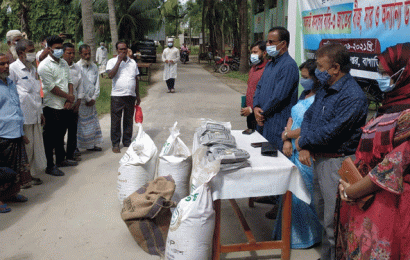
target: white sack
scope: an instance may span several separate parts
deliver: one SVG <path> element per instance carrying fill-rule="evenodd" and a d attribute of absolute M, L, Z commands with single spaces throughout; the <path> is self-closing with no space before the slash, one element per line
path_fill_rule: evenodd
<path fill-rule="evenodd" d="M 206 155 L 208 148 L 209 147 L 201 146 L 192 154 L 192 170 L 190 184 L 190 191 L 191 193 L 197 188 L 207 181 L 214 172 L 218 173 L 220 169 L 220 165 L 221 159 L 216 159 L 213 161 L 211 163 Z"/>
<path fill-rule="evenodd" d="M 146 183 L 153 180 L 155 175 L 157 155 L 157 149 L 152 139 L 144 132 L 141 124 L 136 124 L 139 128 L 137 137 L 133 141 L 119 163 L 120 163 L 117 185 L 118 195 L 121 205 L 124 199 L 126 198 Z"/>
<path fill-rule="evenodd" d="M 177 123 L 176 121 L 174 125 L 170 130 L 170 134 L 159 155 L 158 172 L 158 177 L 163 176 L 171 175 L 175 181 L 176 187 L 174 194 L 171 200 L 177 203 L 183 198 L 189 195 L 189 184 L 192 165 L 192 158 L 189 149 L 178 136 L 179 136 L 179 129 L 176 127 Z"/>

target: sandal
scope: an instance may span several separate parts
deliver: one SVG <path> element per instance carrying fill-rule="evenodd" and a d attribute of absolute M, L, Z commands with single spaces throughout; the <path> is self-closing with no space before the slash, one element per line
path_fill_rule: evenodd
<path fill-rule="evenodd" d="M 28 201 L 28 198 L 22 195 L 16 195 L 16 196 L 7 200 L 9 202 L 24 202 Z"/>
<path fill-rule="evenodd" d="M 9 208 L 8 209 L 7 204 L 3 204 L 1 205 L 0 206 L 0 213 L 7 213 L 11 211 L 11 208 Z"/>

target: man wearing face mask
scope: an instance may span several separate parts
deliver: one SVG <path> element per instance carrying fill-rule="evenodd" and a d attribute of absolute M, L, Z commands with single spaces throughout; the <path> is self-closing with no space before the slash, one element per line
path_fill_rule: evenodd
<path fill-rule="evenodd" d="M 16 51 L 16 45 L 19 40 L 23 38 L 23 37 L 22 33 L 18 30 L 11 30 L 7 32 L 6 37 L 7 43 L 9 47 L 9 51 L 6 54 L 10 64 L 14 62 L 14 61 L 18 59 L 18 55 Z"/>
<path fill-rule="evenodd" d="M 38 178 L 33 177 L 46 170 L 46 160 L 42 132 L 42 126 L 45 122 L 42 109 L 42 101 L 40 95 L 40 83 L 38 79 L 35 66 L 32 64 L 35 59 L 35 55 L 34 42 L 23 39 L 17 43 L 16 48 L 18 55 L 18 59 L 10 65 L 10 74 L 9 78 L 16 84 L 19 96 L 21 108 L 24 116 L 24 122 L 23 129 L 27 138 L 30 142 L 25 146 L 29 162 L 31 175 L 33 176 L 31 184 L 36 185 L 42 184 L 42 181 Z M 30 184 L 22 187 L 24 188 L 28 188 L 32 186 Z"/>
<path fill-rule="evenodd" d="M 106 68 L 108 55 L 108 51 L 106 47 L 104 42 L 100 42 L 100 46 L 101 47 L 97 48 L 96 55 L 96 61 L 99 67 L 99 75 L 100 73 L 103 78 L 106 71 Z"/>
<path fill-rule="evenodd" d="M 248 129 L 245 130 L 244 133 L 249 134 L 256 130 L 257 123 L 256 120 L 255 115 L 253 112 L 253 99 L 256 88 L 259 81 L 264 71 L 266 65 L 268 61 L 266 58 L 266 42 L 262 41 L 258 41 L 251 45 L 251 54 L 250 59 L 252 66 L 249 72 L 247 92 L 246 93 L 246 107 L 242 108 L 240 112 L 241 116 L 247 116 L 247 125 Z"/>
<path fill-rule="evenodd" d="M 313 201 L 319 220 L 323 227 L 321 259 L 335 259 L 334 215 L 336 203 L 336 195 L 340 177 L 338 171 L 343 161 L 349 156 L 354 154 L 358 145 L 361 134 L 361 127 L 365 124 L 367 113 L 367 100 L 362 90 L 350 74 L 350 57 L 345 47 L 340 44 L 328 44 L 318 49 L 316 53 L 317 59 L 317 67 L 315 74 L 321 85 L 321 89 L 316 93 L 315 100 L 305 114 L 302 122 L 300 136 L 295 143 L 299 152 L 299 160 L 303 165 L 311 166 L 313 156 Z"/>
<path fill-rule="evenodd" d="M 175 93 L 175 80 L 177 77 L 177 62 L 180 58 L 180 54 L 178 49 L 177 48 L 173 46 L 174 40 L 173 38 L 169 38 L 168 41 L 168 48 L 164 49 L 162 56 L 162 59 L 165 64 L 164 67 L 163 78 L 167 85 L 168 89 L 168 93 Z"/>
<path fill-rule="evenodd" d="M 290 38 L 290 34 L 284 27 L 274 27 L 269 31 L 266 50 L 268 55 L 273 58 L 266 66 L 262 76 L 257 86 L 253 101 L 255 117 L 258 124 L 258 131 L 274 146 L 280 150 L 282 150 L 283 143 L 281 137 L 282 132 L 286 125 L 291 112 L 291 108 L 296 104 L 298 97 L 299 70 L 297 65 L 293 58 L 289 56 L 288 49 Z"/>
<path fill-rule="evenodd" d="M 64 137 L 66 129 L 65 110 L 72 108 L 75 98 L 73 94 L 73 86 L 70 74 L 70 68 L 66 61 L 62 59 L 63 53 L 63 39 L 58 36 L 54 35 L 47 38 L 47 44 L 50 49 L 49 55 L 39 64 L 38 73 L 42 79 L 44 96 L 43 101 L 44 106 L 43 111 L 46 121 L 43 134 L 45 150 L 47 161 L 46 173 L 55 176 L 62 176 L 65 174 L 58 167 L 74 166 L 79 164 L 75 161 L 65 160 Z M 55 150 L 56 164 L 54 163 L 53 154 L 53 150 Z"/>

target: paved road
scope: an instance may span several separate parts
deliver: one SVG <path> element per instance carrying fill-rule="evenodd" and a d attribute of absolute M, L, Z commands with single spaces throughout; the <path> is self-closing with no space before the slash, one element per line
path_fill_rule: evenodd
<path fill-rule="evenodd" d="M 121 208 L 117 199 L 116 187 L 118 163 L 126 148 L 121 149 L 122 154 L 112 154 L 109 136 L 110 118 L 108 114 L 100 119 L 104 137 L 103 152 L 95 153 L 84 152 L 82 161 L 79 166 L 64 169 L 66 177 L 53 177 L 44 174 L 40 176 L 45 184 L 21 192 L 30 198 L 26 204 L 11 204 L 12 212 L 0 215 L 0 259 L 138 259 L 147 260 L 159 258 L 150 256 L 137 246 L 120 217 Z M 241 94 L 228 87 L 196 64 L 179 64 L 176 85 L 176 94 L 167 93 L 161 71 L 153 76 L 155 83 L 141 104 L 144 114 L 144 130 L 153 138 L 159 150 L 169 135 L 169 129 L 176 120 L 181 130 L 181 139 L 191 148 L 194 129 L 199 126 L 200 118 L 211 118 L 215 120 L 230 121 L 234 129 L 245 129 L 245 119 L 239 116 L 240 98 Z M 273 221 L 266 220 L 263 216 L 270 206 L 258 205 L 255 209 L 244 208 L 244 214 L 251 221 L 251 228 L 257 226 L 259 231 L 255 234 L 257 239 L 269 239 L 272 231 Z M 227 204 L 223 204 L 223 242 L 242 242 L 244 237 Z M 225 259 L 277 259 L 279 251 L 230 254 L 224 256 Z M 318 259 L 317 249 L 308 250 L 292 250 L 292 259 Z M 246 201 L 242 200 L 240 204 L 245 205 Z"/>

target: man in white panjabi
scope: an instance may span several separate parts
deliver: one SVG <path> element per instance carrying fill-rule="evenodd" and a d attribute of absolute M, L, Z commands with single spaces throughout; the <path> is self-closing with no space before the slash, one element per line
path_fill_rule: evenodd
<path fill-rule="evenodd" d="M 37 75 L 35 66 L 32 64 L 35 59 L 34 42 L 23 39 L 17 43 L 16 48 L 18 59 L 10 65 L 10 74 L 9 78 L 16 84 L 22 110 L 24 117 L 24 123 L 23 128 L 25 135 L 29 141 L 25 146 L 30 166 L 31 166 L 30 172 L 33 177 L 32 184 L 37 185 L 41 184 L 43 182 L 38 178 L 34 177 L 45 170 L 46 166 L 46 159 L 42 131 L 42 126 L 45 122 L 42 110 L 42 101 L 40 95 L 40 83 Z M 28 188 L 32 185 L 26 185 L 21 188 Z"/>
<path fill-rule="evenodd" d="M 99 48 L 97 48 L 96 55 L 96 61 L 99 67 L 99 74 L 101 74 L 104 78 L 104 74 L 106 71 L 106 67 L 108 59 L 108 52 L 104 42 L 101 42 Z"/>
<path fill-rule="evenodd" d="M 167 44 L 168 48 L 164 49 L 162 56 L 162 59 L 165 64 L 164 67 L 163 77 L 164 81 L 166 81 L 168 89 L 168 93 L 174 93 L 175 91 L 175 80 L 177 77 L 177 63 L 180 58 L 180 54 L 178 49 L 177 48 L 173 46 L 174 40 L 173 38 L 169 38 Z"/>
<path fill-rule="evenodd" d="M 18 55 L 16 51 L 16 46 L 17 42 L 21 39 L 23 39 L 23 37 L 22 33 L 18 30 L 11 30 L 6 33 L 6 37 L 7 45 L 9 46 L 9 50 L 6 54 L 6 56 L 8 59 L 10 64 L 17 60 L 18 59 Z"/>
<path fill-rule="evenodd" d="M 91 50 L 90 46 L 84 44 L 79 47 L 79 51 L 81 58 L 76 64 L 80 67 L 83 74 L 83 79 L 84 95 L 79 110 L 78 128 L 77 137 L 77 145 L 79 149 L 86 149 L 89 151 L 102 151 L 102 147 L 98 146 L 102 143 L 102 134 L 95 104 L 96 100 L 99 96 L 100 91 L 99 74 L 97 65 L 91 61 Z"/>

